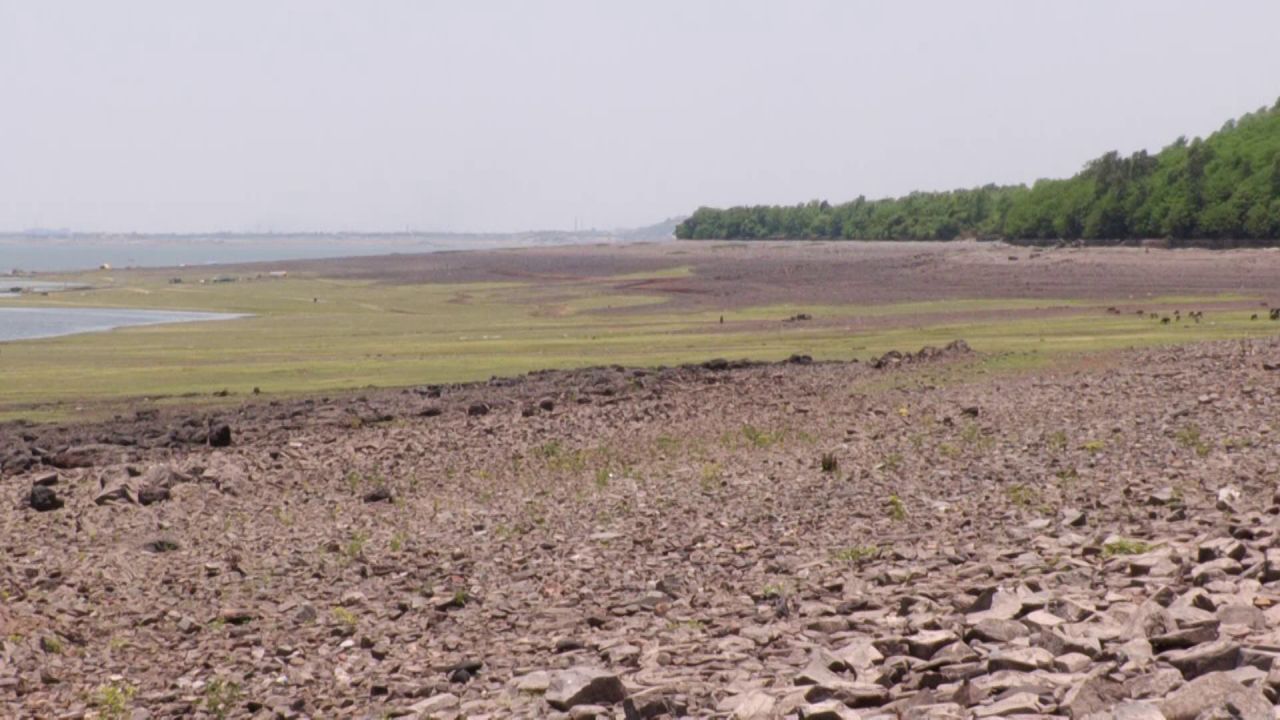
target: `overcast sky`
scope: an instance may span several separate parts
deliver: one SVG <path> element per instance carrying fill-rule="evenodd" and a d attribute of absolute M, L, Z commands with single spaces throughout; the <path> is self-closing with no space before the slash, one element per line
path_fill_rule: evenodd
<path fill-rule="evenodd" d="M 0 230 L 39 226 L 111 231 L 402 230 L 492 231 L 644 225 L 706 205 L 849 199 L 1068 175 L 1105 150 L 1157 149 L 1180 134 L 1201 135 L 1280 96 L 1280 1 L 907 2 L 695 0 L 574 1 L 278 0 L 0 0 Z"/>

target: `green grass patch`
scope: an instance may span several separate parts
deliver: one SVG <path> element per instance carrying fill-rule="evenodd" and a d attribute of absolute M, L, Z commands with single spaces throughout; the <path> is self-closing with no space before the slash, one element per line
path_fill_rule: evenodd
<path fill-rule="evenodd" d="M 892 349 L 909 350 L 962 338 L 983 355 L 977 361 L 953 365 L 951 379 L 1037 368 L 1065 355 L 1123 348 L 1276 334 L 1280 324 L 1249 321 L 1249 310 L 1212 312 L 1203 323 L 1163 325 L 1143 317 L 1100 313 L 1101 301 L 1041 300 L 965 300 L 868 306 L 774 306 L 708 311 L 682 310 L 667 303 L 665 297 L 612 291 L 607 282 L 480 283 L 399 285 L 303 276 L 200 284 L 217 272 L 187 269 L 180 285 L 166 282 L 172 271 L 96 272 L 66 278 L 91 283 L 94 288 L 15 299 L 11 307 L 100 307 L 231 312 L 252 315 L 239 320 L 155 326 L 3 344 L 0 354 L 0 419 L 50 420 L 94 411 L 96 405 L 127 397 L 217 403 L 210 394 L 226 389 L 241 400 L 259 387 L 268 397 L 366 387 L 473 381 L 535 370 L 614 364 L 641 366 L 698 362 L 714 357 L 780 360 L 799 352 L 819 360 L 869 358 Z M 874 316 L 894 319 L 887 325 L 855 334 L 837 324 L 780 322 L 803 311 L 821 321 Z M 997 313 L 1048 307 L 1076 307 L 1081 312 L 1032 318 Z M 1229 295 L 1204 298 L 1156 298 L 1147 305 L 1177 301 L 1185 308 L 1238 299 Z M 976 309 L 996 312 L 997 319 L 944 322 Z M 678 277 L 688 269 L 672 268 L 630 278 Z M 771 444 L 768 432 L 746 442 Z"/>

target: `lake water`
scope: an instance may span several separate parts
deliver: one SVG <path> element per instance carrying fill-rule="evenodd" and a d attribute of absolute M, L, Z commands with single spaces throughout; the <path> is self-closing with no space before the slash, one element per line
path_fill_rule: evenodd
<path fill-rule="evenodd" d="M 598 243 L 614 240 L 610 235 L 598 233 L 547 232 L 504 235 L 389 234 L 383 235 L 236 235 L 211 236 L 99 235 L 43 236 L 0 235 L 0 274 L 15 270 L 46 272 L 86 270 L 109 264 L 114 268 L 221 264 L 393 254 Z M 4 287 L 4 278 L 0 276 L 0 288 Z"/>
<path fill-rule="evenodd" d="M 51 337 L 81 333 L 102 331 L 125 327 L 173 323 L 232 319 L 245 316 L 233 314 L 179 311 L 132 310 L 96 308 L 17 308 L 0 306 L 0 342 L 7 341 Z"/>

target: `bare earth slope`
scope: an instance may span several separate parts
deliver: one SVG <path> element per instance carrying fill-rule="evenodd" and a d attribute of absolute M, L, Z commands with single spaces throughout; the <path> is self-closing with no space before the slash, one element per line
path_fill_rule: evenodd
<path fill-rule="evenodd" d="M 0 426 L 3 510 L 0 521 L 0 715 L 7 717 L 604 717 L 928 717 L 1085 715 L 1137 701 L 1143 717 L 1195 718 L 1202 710 L 1269 718 L 1280 675 L 1280 551 L 1276 499 L 1280 373 L 1265 369 L 1280 360 L 1277 341 L 1235 341 L 1094 357 L 1057 371 L 1013 376 L 979 376 L 964 354 L 886 369 L 842 363 L 544 373 L 486 384 L 372 392 L 365 396 L 250 404 L 208 419 L 166 410 L 93 426 Z"/>
<path fill-rule="evenodd" d="M 690 276 L 643 282 L 618 280 L 619 289 L 674 294 L 677 305 L 716 307 L 779 303 L 882 303 L 960 298 L 1108 298 L 1231 293 L 1273 295 L 1280 270 L 1280 252 L 1273 249 L 1218 251 L 1191 249 L 1171 251 L 1136 248 L 1025 248 L 990 242 L 883 242 L 781 241 L 727 242 L 686 241 L 645 244 L 567 247 L 336 259 L 272 264 L 263 267 L 301 270 L 327 276 L 396 282 L 557 281 L 649 272 L 679 266 L 690 267 Z"/>

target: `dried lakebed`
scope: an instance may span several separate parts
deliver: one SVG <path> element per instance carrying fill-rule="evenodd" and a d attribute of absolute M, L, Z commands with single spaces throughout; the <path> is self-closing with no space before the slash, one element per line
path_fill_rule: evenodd
<path fill-rule="evenodd" d="M 214 411 L 146 406 L 99 424 L 0 424 L 0 632 L 0 717 L 499 718 L 959 718 L 980 717 L 1271 718 L 1280 683 L 1280 434 L 1280 341 L 1251 339 L 1093 356 L 1055 370 L 1008 375 L 979 374 L 964 352 L 915 354 L 896 363 L 804 363 L 545 372 L 494 382 L 251 402 Z"/>
<path fill-rule="evenodd" d="M 44 338 L 110 330 L 119 328 L 177 323 L 227 320 L 245 317 L 241 314 L 182 311 L 137 310 L 106 308 L 25 308 L 0 306 L 0 342 Z"/>

